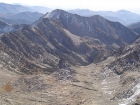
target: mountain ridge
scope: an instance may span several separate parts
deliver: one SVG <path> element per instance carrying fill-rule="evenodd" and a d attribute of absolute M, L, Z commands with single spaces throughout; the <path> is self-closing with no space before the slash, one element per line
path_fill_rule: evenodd
<path fill-rule="evenodd" d="M 135 13 L 129 12 L 131 11 L 123 10 L 119 10 L 115 12 L 111 11 L 93 11 L 86 9 L 76 9 L 74 10 L 70 10 L 67 12 L 78 14 L 82 16 L 87 16 L 100 15 L 107 19 L 112 21 L 117 22 L 117 21 L 125 25 L 126 26 L 139 21 L 140 15 L 139 15 Z M 125 18 L 126 17 L 128 18 Z"/>
<path fill-rule="evenodd" d="M 64 57 L 70 64 L 75 65 L 87 65 L 93 62 L 99 62 L 105 59 L 109 56 L 109 52 L 117 47 L 117 48 L 128 44 L 136 38 L 138 36 L 135 33 L 119 23 L 112 22 L 107 20 L 100 16 L 86 17 L 82 17 L 78 15 L 71 14 L 65 11 L 61 10 L 55 10 L 43 16 L 33 24 L 30 26 L 31 25 L 26 25 L 22 28 L 15 32 L 6 33 L 6 34 L 1 37 L 1 43 L 6 46 L 14 52 L 22 56 L 20 56 L 19 64 L 22 65 L 23 60 L 25 62 L 25 66 L 21 66 L 24 68 L 19 68 L 21 72 L 26 73 L 32 73 L 43 72 L 45 67 L 45 72 L 53 71 L 58 62 L 61 57 Z M 34 64 L 35 66 L 37 71 L 34 71 L 32 67 Z M 118 31 L 121 27 L 121 30 L 125 30 L 124 32 Z M 8 53 L 6 54 L 10 54 L 10 50 L 6 52 Z M 29 62 L 32 66 L 27 65 Z M 119 36 L 123 38 L 120 40 Z M 124 35 L 127 33 L 127 36 Z M 115 31 L 111 30 L 114 29 Z M 78 24 L 80 23 L 81 25 Z M 106 26 L 108 27 L 103 27 Z M 109 38 L 110 40 L 107 39 Z"/>
<path fill-rule="evenodd" d="M 5 22 L 0 19 L 0 34 L 9 33 L 7 32 L 12 32 L 16 31 L 24 26 L 24 24 L 18 25 L 19 24 L 14 24 L 16 25 L 9 24 Z"/>
<path fill-rule="evenodd" d="M 0 36 L 0 96 L 1 96 L 0 100 L 2 104 L 19 104 L 23 105 L 27 104 L 56 105 L 76 105 L 80 104 L 87 105 L 94 105 L 92 104 L 101 105 L 120 105 L 135 104 L 135 101 L 140 94 L 140 78 L 139 73 L 140 63 L 140 40 L 139 35 L 130 29 L 118 22 L 112 22 L 98 15 L 90 17 L 84 17 L 61 10 L 55 10 L 50 13 L 47 13 L 41 17 L 35 22 L 31 25 L 25 25 L 21 28 L 15 31 L 7 32 Z M 10 25 L 2 21 L 3 26 Z"/>
<path fill-rule="evenodd" d="M 30 24 L 34 22 L 40 18 L 40 17 L 44 15 L 42 13 L 34 12 L 30 12 L 26 11 L 24 12 L 17 13 L 5 14 L 1 14 L 0 17 L 2 20 L 6 20 L 4 21 L 10 24 L 26 24 L 24 23 Z"/>
<path fill-rule="evenodd" d="M 66 11 L 58 10 L 57 11 L 59 11 L 59 14 L 58 13 L 57 15 L 53 12 L 57 12 L 56 11 L 52 11 L 51 14 L 48 15 L 47 13 L 47 15 L 49 19 L 53 20 L 57 20 L 58 16 L 58 15 L 60 15 L 59 18 L 61 23 L 64 27 L 65 28 L 71 32 L 72 33 L 76 35 L 79 35 L 84 36 L 84 32 L 86 35 L 90 35 L 89 36 L 92 37 L 91 35 L 95 35 L 95 33 L 92 32 L 95 32 L 98 33 L 98 30 L 97 32 L 94 30 L 96 27 L 96 30 L 98 26 L 99 27 L 98 29 L 102 28 L 101 31 L 102 29 L 105 34 L 109 34 L 109 32 L 110 31 L 110 32 L 113 36 L 113 34 L 118 34 L 114 32 L 111 33 L 111 31 L 113 30 L 107 30 L 111 27 L 109 26 L 112 25 L 114 26 L 111 28 L 118 28 L 117 25 L 122 27 L 120 27 L 120 30 L 126 27 L 124 27 L 124 26 L 119 23 L 116 22 L 116 24 L 114 21 L 113 25 L 112 22 L 109 21 L 98 15 L 90 17 L 82 17 L 78 15 L 74 14 L 67 13 Z M 79 28 L 81 32 L 82 33 L 75 32 L 71 29 L 69 28 L 74 27 L 75 27 L 76 30 L 79 30 L 76 28 Z M 82 26 L 82 24 L 85 24 L 85 26 Z M 57 16 L 53 16 L 53 14 L 54 14 Z M 75 24 L 73 26 L 73 23 L 77 23 Z M 99 39 L 95 36 L 93 37 Z M 84 30 L 88 31 L 89 32 L 85 32 L 86 31 Z M 92 25 L 93 23 L 94 25 L 94 26 Z M 131 33 L 133 33 L 132 30 Z M 102 42 L 104 42 L 103 39 Z M 50 17 L 48 16 L 51 15 Z M 85 30 L 84 29 L 85 27 Z"/>
<path fill-rule="evenodd" d="M 16 5 L 4 3 L 0 3 L 0 7 L 2 7 L 0 9 L 1 13 L 16 13 L 28 11 L 31 12 L 38 12 L 45 13 L 51 11 L 52 9 L 45 7 L 37 6 L 30 6 L 32 7 L 28 6 L 25 6 L 17 4 Z M 38 9 L 35 8 L 37 7 Z"/>

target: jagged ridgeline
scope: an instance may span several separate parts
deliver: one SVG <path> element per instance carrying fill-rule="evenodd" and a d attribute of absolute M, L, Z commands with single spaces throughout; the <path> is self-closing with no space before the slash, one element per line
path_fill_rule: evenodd
<path fill-rule="evenodd" d="M 49 73 L 53 72 L 56 67 L 59 63 L 60 58 L 63 57 L 72 65 L 87 65 L 94 62 L 95 63 L 105 60 L 109 56 L 111 51 L 122 46 L 124 46 L 132 42 L 137 38 L 138 34 L 127 28 L 121 24 L 117 22 L 112 22 L 107 20 L 100 16 L 84 17 L 74 14 L 72 14 L 62 10 L 55 10 L 49 13 L 48 13 L 43 16 L 38 20 L 31 25 L 26 25 L 16 31 L 7 33 L 3 35 L 1 35 L 0 39 L 1 61 L 2 67 L 6 67 L 16 72 L 21 73 L 30 74 L 45 73 Z M 9 24 L 3 23 L 2 27 Z M 3 55 L 7 55 L 4 58 Z"/>

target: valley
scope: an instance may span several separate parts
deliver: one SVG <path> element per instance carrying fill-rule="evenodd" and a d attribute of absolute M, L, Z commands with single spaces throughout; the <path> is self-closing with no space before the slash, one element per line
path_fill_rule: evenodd
<path fill-rule="evenodd" d="M 129 23 L 138 21 L 140 15 L 122 10 L 115 12 L 96 12 L 85 10 L 72 10 L 68 12 L 61 9 L 57 9 L 50 11 L 51 9 L 43 7 L 30 7 L 0 3 L 0 9 L 5 13 L 0 13 L 0 35 L 0 105 L 140 105 L 140 40 L 139 23 L 134 23 L 128 26 L 124 26 L 125 22 L 135 19 L 136 20 Z M 131 18 L 121 23 L 115 20 L 116 21 L 107 20 L 105 16 L 116 16 L 116 18 L 124 16 L 125 15 Z M 94 14 L 91 16 L 87 16 L 87 14 Z M 43 12 L 39 13 L 38 14 L 39 10 Z M 44 11 L 47 10 L 44 15 Z"/>
<path fill-rule="evenodd" d="M 69 69 L 72 69 L 73 73 L 69 74 L 68 75 L 68 71 L 61 69 L 60 70 L 55 72 L 50 75 L 38 74 L 40 75 L 24 75 L 20 76 L 16 74 L 9 72 L 8 74 L 10 75 L 1 75 L 2 81 L 1 80 L 0 85 L 2 87 L 0 90 L 0 95 L 1 99 L 0 100 L 2 104 L 9 105 L 14 104 L 14 105 L 18 104 L 22 105 L 27 104 L 27 105 L 31 104 L 44 105 L 50 105 L 54 104 L 61 105 L 102 105 L 132 105 L 132 103 L 134 103 L 136 99 L 138 94 L 139 88 L 137 88 L 139 81 L 131 79 L 135 75 L 139 76 L 137 71 L 135 71 L 130 74 L 131 73 L 126 73 L 122 75 L 118 75 L 110 70 L 105 66 L 111 64 L 109 63 L 115 60 L 115 57 L 111 57 L 106 60 L 100 63 L 96 64 L 91 64 L 87 66 L 72 67 Z M 131 88 L 127 85 L 129 85 L 137 89 L 134 93 L 128 92 L 130 93 L 124 93 Z M 13 87 L 10 91 L 6 88 L 10 88 L 9 84 Z M 1 72 L 1 74 L 5 74 L 6 70 L 5 70 Z M 56 77 L 59 76 L 64 76 L 60 78 Z M 63 71 L 63 75 L 62 75 L 60 71 Z M 137 85 L 133 82 L 137 81 Z M 70 76 L 71 78 L 68 77 Z"/>
<path fill-rule="evenodd" d="M 59 105 L 67 105 L 65 104 L 72 105 L 79 105 L 77 104 L 84 105 L 103 105 L 104 103 L 108 103 L 104 105 L 117 105 L 116 103 L 120 100 L 111 101 L 114 95 L 115 91 L 117 82 L 119 88 L 119 85 L 118 80 L 119 82 L 119 76 L 118 76 L 112 72 L 102 72 L 104 73 L 100 74 L 101 71 L 105 71 L 100 66 L 104 67 L 105 65 L 101 63 L 97 65 L 93 64 L 86 66 L 74 67 L 70 68 L 75 72 L 70 76 L 73 78 L 69 79 L 63 78 L 58 79 L 55 75 L 62 75 L 58 73 L 60 72 L 59 71 L 51 74 L 52 75 L 42 75 L 44 74 L 37 75 L 33 75 L 15 76 L 15 74 L 11 74 L 8 76 L 4 76 L 2 77 L 7 84 L 12 77 L 12 81 L 9 83 L 13 86 L 13 90 L 9 92 L 5 88 L 1 88 L 1 101 L 2 103 L 7 105 L 14 104 L 20 104 L 22 105 L 27 104 L 48 105 L 56 104 Z M 38 88 L 43 86 L 40 85 L 44 85 L 44 89 L 43 89 Z M 109 58 L 108 62 L 109 60 L 113 60 L 115 58 Z M 108 73 L 110 74 L 110 77 L 104 77 L 109 74 Z M 5 79 L 9 76 L 9 80 Z M 33 82 L 37 80 L 37 84 Z M 111 87 L 107 88 L 108 84 Z M 114 91 L 114 93 L 111 93 L 111 91 Z M 40 83 L 39 82 L 39 81 L 44 81 Z M 21 96 L 20 97 L 20 98 L 17 97 Z M 112 78 L 111 80 L 109 79 Z M 113 81 L 115 80 L 116 82 Z M 115 83 L 115 88 L 114 86 Z"/>

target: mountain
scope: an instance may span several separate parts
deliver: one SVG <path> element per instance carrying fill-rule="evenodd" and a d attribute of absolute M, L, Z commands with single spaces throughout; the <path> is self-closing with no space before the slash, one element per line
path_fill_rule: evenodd
<path fill-rule="evenodd" d="M 6 64 L 15 67 L 10 69 L 13 70 L 16 68 L 21 71 L 20 72 L 28 74 L 33 74 L 39 72 L 45 72 L 49 71 L 52 72 L 54 67 L 56 66 L 58 62 L 60 57 L 65 57 L 65 59 L 73 65 L 86 65 L 93 61 L 94 60 L 98 61 L 103 59 L 105 59 L 101 57 L 104 51 L 104 56 L 107 52 L 106 48 L 105 50 L 105 45 L 104 45 L 99 41 L 94 39 L 84 38 L 74 35 L 60 27 L 57 26 L 52 22 L 47 19 L 43 19 L 41 22 L 39 27 L 35 27 L 25 26 L 20 30 L 16 32 L 12 33 L 8 33 L 2 36 L 1 38 L 1 42 L 2 48 L 6 47 L 6 46 L 10 49 L 7 49 L 6 53 L 12 57 L 10 58 L 14 60 L 13 61 L 9 60 L 13 63 L 8 64 Z M 95 55 L 99 55 L 101 59 L 96 59 Z M 100 49 L 96 48 L 97 45 L 100 46 Z M 18 62 L 20 63 L 16 64 L 13 62 Z M 40 29 L 41 25 L 43 27 Z M 23 61 L 24 62 L 26 63 L 24 65 Z"/>
<path fill-rule="evenodd" d="M 140 22 L 136 22 L 138 23 L 134 23 L 130 25 L 129 24 L 129 28 L 133 28 L 132 29 L 136 28 L 140 28 Z"/>
<path fill-rule="evenodd" d="M 7 46 L 8 48 L 6 52 L 6 53 L 12 57 L 13 57 L 14 61 L 10 61 L 14 63 L 15 62 L 21 62 L 15 66 L 22 72 L 25 73 L 35 73 L 39 71 L 34 71 L 34 69 L 35 68 L 41 72 L 49 70 L 52 71 L 57 64 L 60 58 L 63 57 L 72 65 L 85 65 L 89 64 L 93 62 L 99 62 L 105 59 L 109 55 L 109 51 L 116 48 L 129 44 L 137 38 L 137 34 L 130 30 L 124 26 L 117 22 L 112 22 L 107 20 L 100 16 L 86 17 L 82 17 L 78 15 L 71 14 L 65 11 L 61 10 L 55 10 L 49 13 L 48 13 L 39 19 L 39 20 L 32 24 L 32 26 L 26 25 L 21 29 L 16 32 L 11 32 L 6 34 L 1 37 L 1 44 L 4 46 L 2 47 Z M 21 67 L 23 68 L 19 68 L 22 64 L 23 66 L 23 60 L 25 62 L 24 66 Z M 31 66 L 27 65 L 29 64 L 35 67 L 33 69 Z M 14 59 L 14 58 L 18 58 L 20 59 Z M 8 49 L 11 49 L 10 52 Z"/>
<path fill-rule="evenodd" d="M 105 18 L 111 21 L 118 22 L 119 22 L 124 25 L 128 24 L 123 22 L 125 21 L 124 20 L 120 18 L 111 16 L 102 16 Z"/>
<path fill-rule="evenodd" d="M 139 65 L 139 59 L 140 61 L 139 57 L 140 47 L 139 49 L 140 43 L 140 37 L 138 37 L 134 42 L 127 46 L 125 47 L 120 48 L 122 49 L 118 49 L 112 54 L 118 57 L 118 59 L 116 59 L 116 61 L 110 64 L 110 68 L 114 70 L 113 71 L 119 74 L 121 74 L 125 72 L 131 71 L 135 71 L 136 69 L 139 70 L 139 66 L 136 65 Z M 122 69 L 117 69 L 120 68 Z M 115 67 L 112 67 L 113 66 Z"/>
<path fill-rule="evenodd" d="M 15 19 L 27 20 L 33 22 L 37 20 L 42 16 L 43 16 L 43 14 L 36 12 L 20 12 L 22 13 L 18 13 L 16 14 L 10 15 L 7 17 L 6 18 L 10 19 L 14 19 L 17 20 Z"/>
<path fill-rule="evenodd" d="M 31 24 L 37 20 L 44 15 L 42 13 L 34 12 L 29 12 L 25 11 L 27 12 L 14 13 L 8 14 L 0 14 L 0 19 L 10 24 Z"/>
<path fill-rule="evenodd" d="M 134 23 L 128 26 L 131 30 L 132 28 L 132 30 L 140 35 L 140 22 L 136 23 Z"/>
<path fill-rule="evenodd" d="M 77 9 L 75 10 L 69 10 L 68 12 L 76 14 L 83 16 L 89 16 L 98 15 L 103 16 L 103 17 L 112 21 L 115 21 L 116 23 L 116 21 L 121 23 L 127 26 L 128 25 L 129 25 L 136 22 L 140 21 L 140 15 L 139 15 L 135 13 L 133 13 L 129 11 L 124 10 L 120 10 L 115 12 L 111 11 L 97 11 L 85 10 L 81 9 Z"/>
<path fill-rule="evenodd" d="M 15 31 L 23 27 L 25 25 L 13 25 L 3 22 L 5 21 L 0 20 L 0 34 L 10 32 Z"/>
<path fill-rule="evenodd" d="M 16 23 L 16 22 L 13 21 L 17 21 L 18 24 L 19 21 L 20 24 L 24 24 L 28 22 L 30 22 L 27 24 L 35 22 L 37 20 L 42 16 L 43 16 L 43 14 L 36 12 L 20 12 L 22 13 L 12 14 L 3 14 L 2 16 L 2 13 L 0 17 L 3 21 L 4 20 L 8 23 L 13 23 L 11 22 Z"/>
<path fill-rule="evenodd" d="M 112 57 L 114 57 L 114 61 L 113 59 L 107 66 L 106 64 L 108 72 L 110 71 L 115 73 L 117 81 L 119 81 L 119 83 L 117 86 L 117 82 L 115 86 L 119 88 L 119 90 L 116 90 L 116 91 L 112 100 L 120 100 L 120 104 L 124 104 L 125 105 L 129 104 L 132 105 L 136 105 L 140 104 L 139 101 L 140 91 L 139 93 L 140 87 L 139 89 L 140 83 L 139 79 L 140 75 L 139 72 L 140 66 L 139 68 L 140 62 L 140 37 L 138 37 L 134 42 L 127 46 L 122 48 L 118 49 L 112 53 Z M 105 77 L 107 81 L 107 79 L 111 78 L 111 76 L 109 77 Z M 105 84 L 109 86 L 110 83 L 105 83 Z M 112 78 L 114 79 L 113 76 Z M 117 79 L 118 78 L 120 79 Z"/>
<path fill-rule="evenodd" d="M 135 34 L 130 30 L 124 26 L 117 22 L 112 22 L 103 18 L 103 17 L 96 15 L 97 16 L 87 17 L 82 17 L 78 15 L 68 13 L 64 11 L 60 10 L 56 10 L 46 15 L 46 18 L 49 18 L 51 20 L 57 20 L 56 22 L 61 25 L 66 29 L 72 33 L 79 36 L 86 36 L 91 37 L 97 39 L 98 39 L 102 42 L 108 45 L 112 45 L 114 43 L 120 46 L 124 46 L 124 45 L 132 42 L 137 36 L 136 34 Z"/>
<path fill-rule="evenodd" d="M 46 7 L 38 6 L 31 6 L 33 7 L 29 7 L 35 12 L 43 13 L 44 15 L 44 13 L 52 11 L 52 9 Z"/>
<path fill-rule="evenodd" d="M 14 24 L 12 25 L 17 24 L 32 24 L 34 22 L 31 21 L 19 19 L 9 19 L 1 17 L 0 18 L 1 20 L 9 24 Z"/>
<path fill-rule="evenodd" d="M 27 11 L 33 11 L 28 7 L 27 7 L 20 5 L 15 5 L 3 3 L 0 3 L 0 9 L 1 13 L 17 13 Z"/>
<path fill-rule="evenodd" d="M 77 14 L 81 16 L 90 16 L 97 15 L 95 12 L 88 9 L 75 9 L 73 10 L 68 10 L 69 13 Z"/>
<path fill-rule="evenodd" d="M 8 13 L 16 13 L 29 11 L 30 12 L 38 12 L 45 13 L 50 11 L 52 10 L 46 7 L 43 7 L 37 6 L 38 9 L 36 9 L 36 6 L 30 6 L 32 7 L 20 5 L 7 4 L 5 3 L 0 3 L 0 10 L 1 12 L 0 13 L 5 13 L 3 14 Z"/>
<path fill-rule="evenodd" d="M 65 11 L 58 9 L 44 15 L 31 25 L 24 25 L 24 27 L 13 32 L 9 32 L 4 34 L 0 36 L 0 102 L 3 104 L 19 104 L 23 105 L 27 104 L 56 105 L 102 105 L 124 105 L 133 104 L 137 105 L 139 101 L 140 90 L 139 85 L 140 87 L 139 76 L 140 78 L 139 70 L 139 66 L 140 38 L 135 32 L 128 28 L 117 22 L 112 22 L 102 17 L 97 15 L 89 17 L 84 17 L 74 14 L 69 13 Z M 2 21 L 0 27 L 4 27 L 10 25 Z"/>

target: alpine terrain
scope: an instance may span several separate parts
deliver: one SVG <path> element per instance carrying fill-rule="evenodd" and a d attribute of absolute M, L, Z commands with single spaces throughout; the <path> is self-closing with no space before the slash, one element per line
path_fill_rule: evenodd
<path fill-rule="evenodd" d="M 114 22 L 110 21 L 99 15 L 89 16 L 91 17 L 86 17 L 75 14 L 70 13 L 60 9 L 56 9 L 43 15 L 39 14 L 40 18 L 31 24 L 9 24 L 0 19 L 0 104 L 3 105 L 140 105 L 140 43 L 139 32 L 135 31 L 135 27 L 131 26 L 129 28 L 125 26 L 118 22 Z M 32 20 L 37 15 L 33 16 L 32 13 L 24 13 L 30 15 Z M 15 19 L 19 14 L 17 15 L 10 15 Z"/>

